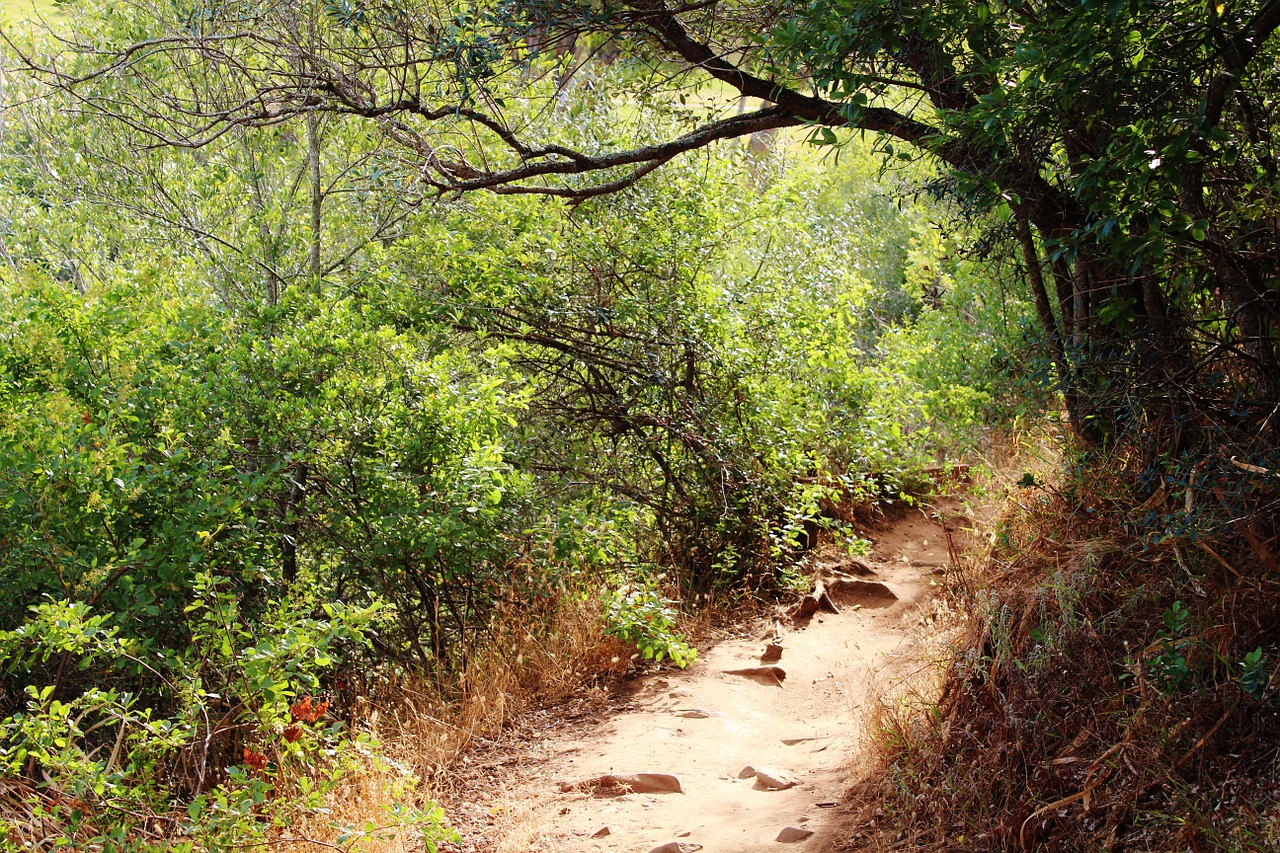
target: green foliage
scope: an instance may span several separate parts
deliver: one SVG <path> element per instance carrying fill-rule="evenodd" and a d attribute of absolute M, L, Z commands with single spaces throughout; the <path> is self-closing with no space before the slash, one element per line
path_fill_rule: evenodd
<path fill-rule="evenodd" d="M 421 358 L 403 337 L 363 326 L 340 299 L 301 314 L 293 301 L 271 315 L 272 338 L 201 304 L 157 298 L 145 289 L 103 288 L 86 300 L 34 273 L 7 293 L 0 437 L 4 490 L 0 527 L 8 725 L 5 748 L 11 772 L 27 775 L 38 768 L 46 781 L 31 793 L 32 820 L 43 815 L 83 849 L 108 843 L 104 826 L 132 839 L 146 838 L 149 822 L 192 796 L 188 835 L 227 840 L 255 837 L 320 804 L 343 772 L 364 760 L 363 749 L 335 723 L 290 740 L 290 704 L 331 689 L 333 669 L 365 648 L 371 626 L 409 626 L 422 616 L 401 575 L 370 576 L 371 541 L 449 535 L 450 551 L 437 562 L 447 570 L 483 555 L 482 526 L 493 524 L 505 483 L 501 452 L 483 440 L 500 416 L 488 405 L 501 382 L 492 374 L 472 384 L 473 366 Z M 289 476 L 300 457 L 310 461 L 311 498 L 303 525 Z M 52 815 L 40 811 L 50 791 L 93 806 L 91 819 L 65 808 Z M 303 550 L 298 584 L 287 583 L 281 557 L 288 543 Z M 378 508 L 374 515 L 355 517 L 346 488 Z M 264 782 L 266 772 L 288 774 L 291 787 Z M 395 605 L 379 616 L 378 589 Z M 384 453 L 389 434 L 399 453 Z"/>
<path fill-rule="evenodd" d="M 696 651 L 674 630 L 677 613 L 670 607 L 671 603 L 653 589 L 644 588 L 624 589 L 609 594 L 606 601 L 606 629 L 608 633 L 634 646 L 645 660 L 661 663 L 668 659 L 679 668 L 684 668 L 696 658 Z"/>
<path fill-rule="evenodd" d="M 159 652 L 145 641 L 123 635 L 107 614 L 95 614 L 82 602 L 47 602 L 33 607 L 26 623 L 0 635 L 0 657 L 11 673 L 54 658 L 62 662 L 53 684 L 26 686 L 24 704 L 0 725 L 0 758 L 4 774 L 17 781 L 14 805 L 25 815 L 8 826 L 10 840 L 94 850 L 223 849 L 267 838 L 306 811 L 318 809 L 344 772 L 364 767 L 371 744 L 365 736 L 351 738 L 341 723 L 326 717 L 327 702 L 316 706 L 311 700 L 336 644 L 360 642 L 374 612 L 325 604 L 325 620 L 314 619 L 302 603 L 273 602 L 271 621 L 248 632 L 224 579 L 199 577 L 200 594 L 187 611 L 197 623 L 189 650 Z M 398 825 L 417 824 L 429 843 L 452 837 L 437 810 L 396 815 Z M 116 687 L 71 690 L 62 674 L 71 671 L 115 672 Z M 166 779 L 183 779 L 185 805 L 180 808 Z M 127 689 L 129 675 L 144 677 L 147 688 Z M 157 690 L 167 698 L 162 706 L 155 701 Z M 168 823 L 177 831 L 156 831 Z"/>
<path fill-rule="evenodd" d="M 476 196 L 438 207 L 397 244 L 370 250 L 379 265 L 365 296 L 394 323 L 422 331 L 437 323 L 457 324 L 486 344 L 508 343 L 510 363 L 526 381 L 530 413 L 506 445 L 513 464 L 541 469 L 539 487 L 597 494 L 634 519 L 636 559 L 673 568 L 686 591 L 768 577 L 773 562 L 796 545 L 795 531 L 815 507 L 795 478 L 828 472 L 840 475 L 854 502 L 895 495 L 943 445 L 971 443 L 986 396 L 961 387 L 977 378 L 999 384 L 994 358 L 981 347 L 1019 345 L 993 336 L 964 341 L 973 319 L 941 302 L 927 310 L 902 290 L 904 251 L 891 251 L 894 233 L 907 240 L 918 220 L 886 202 L 868 161 L 853 160 L 847 183 L 817 191 L 822 167 L 806 161 L 773 163 L 773 176 L 763 188 L 743 180 L 742 155 L 731 150 L 697 165 L 671 165 L 672 181 L 637 187 L 607 201 L 582 204 L 569 220 L 535 202 Z M 539 118 L 571 144 L 602 133 L 623 135 L 622 107 L 591 102 Z M 903 382 L 904 362 L 943 328 L 951 337 L 930 351 L 966 345 L 940 376 L 923 358 L 915 375 Z M 981 277 L 973 267 L 965 281 L 975 290 Z M 913 315 L 932 324 L 916 331 Z M 795 215 L 812 203 L 812 216 Z"/>
<path fill-rule="evenodd" d="M 1240 686 L 1244 693 L 1255 700 L 1261 701 L 1265 696 L 1271 681 L 1270 667 L 1261 647 L 1248 652 L 1240 663 L 1241 671 L 1239 679 Z"/>
<path fill-rule="evenodd" d="M 1103 441 L 1122 433 L 1139 445 L 1158 423 L 1182 423 L 1189 415 L 1166 410 L 1163 398 L 1188 380 L 1173 377 L 1168 365 L 1204 359 L 1191 400 L 1254 400 L 1260 413 L 1276 402 L 1276 314 L 1272 251 L 1251 242 L 1273 206 L 1277 173 L 1272 152 L 1262 142 L 1276 118 L 1269 105 L 1276 90 L 1274 9 L 1263 3 L 1082 2 L 1045 13 L 1025 3 L 937 3 L 906 10 L 881 4 L 816 1 L 786 12 L 760 41 L 777 74 L 803 78 L 860 122 L 872 104 L 891 105 L 896 91 L 886 79 L 916 80 L 927 94 L 929 133 L 911 141 L 954 170 L 948 182 L 970 211 L 985 213 L 998 230 L 1020 216 L 1038 231 L 1059 298 L 1055 307 L 1047 297 L 1041 316 L 1047 351 L 1059 346 L 1057 367 L 1075 427 L 1087 438 Z M 1246 442 L 1265 416 L 1240 424 L 1218 418 L 1216 404 L 1193 407 L 1206 428 L 1205 447 L 1221 445 L 1223 430 Z M 1249 341 L 1245 358 L 1229 367 L 1212 354 L 1228 341 Z"/>
<path fill-rule="evenodd" d="M 972 445 L 985 418 L 1005 413 L 1007 367 L 1018 359 L 1025 302 L 990 295 L 1005 273 L 963 255 L 933 222 L 948 216 L 925 198 L 900 206 L 888 197 L 896 182 L 930 175 L 879 175 L 869 148 L 847 148 L 839 170 L 782 146 L 766 160 L 735 148 L 669 165 L 668 177 L 566 211 L 526 197 L 469 196 L 423 205 L 416 170 L 389 156 L 369 129 L 319 118 L 303 134 L 283 124 L 234 129 L 196 151 L 137 148 L 145 138 L 41 97 L 5 115 L 0 190 L 0 650 L 5 772 L 21 782 L 24 814 L 82 849 L 253 844 L 314 809 L 374 745 L 340 725 L 353 699 L 400 669 L 430 674 L 445 694 L 464 681 L 503 613 L 535 621 L 607 581 L 603 631 L 632 644 L 646 661 L 692 662 L 672 596 L 788 584 L 806 524 L 847 532 L 823 517 L 824 506 L 899 500 L 940 452 Z M 552 110 L 529 109 L 526 119 L 563 144 L 640 143 L 689 126 L 687 110 L 648 101 L 661 120 L 634 122 L 645 86 L 620 64 Z M 454 21 L 445 61 L 468 86 L 488 80 L 495 49 L 475 16 Z M 357 39 L 371 24 L 359 4 L 328 5 L 325 26 Z M 141 37 L 155 24 L 135 10 L 112 8 L 102 37 Z M 387 816 L 388 822 L 419 824 L 428 847 L 448 835 L 435 808 Z M 101 81 L 103 97 L 142 97 L 121 74 Z M 350 827 L 341 844 L 374 838 L 379 824 Z"/>
<path fill-rule="evenodd" d="M 1158 687 L 1166 693 L 1172 693 L 1184 685 L 1192 674 L 1186 658 L 1191 641 L 1187 636 L 1189 613 L 1180 601 L 1174 603 L 1162 613 L 1163 628 L 1160 633 L 1158 652 L 1152 659 L 1150 665 L 1151 674 Z"/>
<path fill-rule="evenodd" d="M 1092 0 L 1046 9 L 1026 2 L 968 3 L 950 0 L 904 9 L 881 0 L 814 0 L 789 4 L 715 3 L 633 10 L 621 3 L 431 3 L 408 15 L 351 2 L 313 4 L 307 29 L 289 9 L 228 3 L 211 10 L 113 3 L 96 30 L 24 59 L 22 67 L 94 115 L 109 117 L 137 142 L 198 148 L 249 186 L 266 228 L 240 221 L 239 266 L 293 283 L 358 268 L 363 240 L 397 241 L 401 213 L 420 204 L 424 190 L 458 194 L 483 189 L 566 197 L 595 208 L 597 196 L 638 190 L 659 165 L 680 185 L 692 151 L 750 135 L 757 142 L 782 127 L 797 129 L 836 160 L 856 131 L 880 133 L 871 154 L 886 167 L 929 161 L 928 189 L 985 230 L 971 237 L 985 256 L 1013 255 L 1034 296 L 1038 371 L 1063 396 L 1070 425 L 1089 444 L 1135 441 L 1153 458 L 1167 442 L 1144 440 L 1153 422 L 1183 437 L 1184 404 L 1191 407 L 1198 447 L 1216 447 L 1220 430 L 1245 447 L 1278 401 L 1276 254 L 1268 240 L 1279 172 L 1270 145 L 1278 80 L 1274 35 L 1280 20 L 1269 2 L 1214 3 Z M 955 271 L 921 261 L 937 255 L 928 230 L 912 227 L 908 241 L 890 228 L 887 237 L 908 260 L 903 280 L 937 303 Z M 290 123 L 306 128 L 307 148 L 326 164 L 285 155 L 258 159 L 239 149 L 252 128 L 288 147 Z M 221 217 L 182 218 L 180 193 L 160 205 L 168 224 L 181 223 L 213 244 Z M 327 207 L 340 210 L 346 252 L 315 251 Z M 916 318 L 917 306 L 888 287 L 875 293 L 890 322 Z M 979 405 L 935 387 L 928 412 Z M 581 63 L 583 49 L 607 48 L 609 62 Z M 326 56 L 299 74 L 293 60 L 302 54 Z M 1192 392 L 1178 366 L 1198 363 Z M 766 184 L 771 167 L 755 162 L 753 178 Z M 725 96 L 741 95 L 737 112 L 723 110 Z M 954 340 L 940 358 L 966 354 Z M 299 216 L 309 186 L 312 217 Z"/>

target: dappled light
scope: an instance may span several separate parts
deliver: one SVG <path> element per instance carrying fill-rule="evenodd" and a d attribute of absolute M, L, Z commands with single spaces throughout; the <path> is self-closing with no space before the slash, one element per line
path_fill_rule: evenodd
<path fill-rule="evenodd" d="M 1277 245 L 1277 0 L 1016 2 L 416 0 L 23 0 L 0 9 L 0 842 L 5 849 L 446 851 L 797 848 L 868 850 L 1275 849 L 1280 842 L 1276 596 L 1280 575 L 1280 249 Z"/>

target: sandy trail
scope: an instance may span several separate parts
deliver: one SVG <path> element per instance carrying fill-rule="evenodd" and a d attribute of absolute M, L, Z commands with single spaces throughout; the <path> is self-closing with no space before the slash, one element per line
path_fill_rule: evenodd
<path fill-rule="evenodd" d="M 820 611 L 805 623 L 783 622 L 782 681 L 729 674 L 728 670 L 762 666 L 761 655 L 774 629 L 761 624 L 759 632 L 715 645 L 686 670 L 651 675 L 594 729 L 553 735 L 539 745 L 546 764 L 519 774 L 523 781 L 508 784 L 506 807 L 524 811 L 522 836 L 498 845 L 504 850 L 613 851 L 644 853 L 674 842 L 664 853 L 696 851 L 827 850 L 845 834 L 841 802 L 861 739 L 854 721 L 872 686 L 902 666 L 923 634 L 920 604 L 927 601 L 948 560 L 942 518 L 954 527 L 958 505 L 948 500 L 910 510 L 867 536 L 874 544 L 872 557 L 859 561 L 824 552 L 814 560 L 819 570 L 883 584 L 895 598 L 858 584 L 832 594 L 840 613 Z M 603 775 L 644 772 L 675 775 L 681 794 L 590 783 Z M 793 787 L 774 791 L 743 769 L 749 766 L 794 783 Z M 777 840 L 786 828 L 796 841 Z"/>

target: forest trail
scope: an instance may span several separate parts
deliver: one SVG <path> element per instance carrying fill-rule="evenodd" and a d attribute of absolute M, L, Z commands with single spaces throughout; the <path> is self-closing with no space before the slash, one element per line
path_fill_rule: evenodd
<path fill-rule="evenodd" d="M 810 558 L 818 575 L 827 577 L 838 613 L 823 608 L 806 621 L 783 620 L 781 683 L 767 673 L 743 676 L 729 671 L 770 666 L 760 659 L 775 630 L 764 622 L 705 651 L 690 668 L 644 676 L 586 725 L 548 717 L 520 746 L 476 763 L 486 767 L 456 818 L 472 851 L 607 851 L 683 853 L 694 851 L 829 850 L 845 833 L 844 794 L 863 739 L 856 720 L 875 687 L 919 661 L 912 650 L 927 635 L 928 603 L 949 562 L 945 524 L 954 531 L 966 525 L 959 503 L 944 499 L 896 513 L 894 519 L 862 534 L 874 542 L 870 558 L 850 558 L 826 548 Z M 667 778 L 601 779 L 612 774 L 662 774 L 676 778 L 681 792 L 654 790 L 672 784 Z M 789 787 L 773 790 L 770 777 Z"/>

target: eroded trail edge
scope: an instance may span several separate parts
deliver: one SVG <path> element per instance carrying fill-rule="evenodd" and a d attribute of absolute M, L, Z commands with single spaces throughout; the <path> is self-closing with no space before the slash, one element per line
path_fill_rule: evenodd
<path fill-rule="evenodd" d="M 956 501 L 938 500 L 906 511 L 866 535 L 874 542 L 871 556 L 859 559 L 824 550 L 810 558 L 823 595 L 704 651 L 689 669 L 640 678 L 638 688 L 610 707 L 596 725 L 559 725 L 551 719 L 524 748 L 491 763 L 487 789 L 472 790 L 459 815 L 471 850 L 664 851 L 828 850 L 847 835 L 842 799 L 863 737 L 857 721 L 874 688 L 904 673 L 927 630 L 927 606 L 949 566 L 946 527 L 956 530 L 965 525 Z M 781 628 L 781 657 L 775 645 Z"/>

